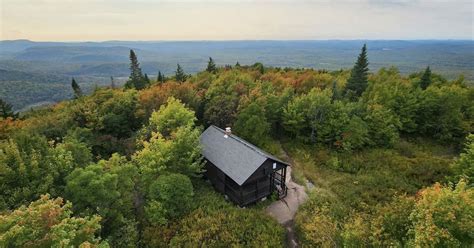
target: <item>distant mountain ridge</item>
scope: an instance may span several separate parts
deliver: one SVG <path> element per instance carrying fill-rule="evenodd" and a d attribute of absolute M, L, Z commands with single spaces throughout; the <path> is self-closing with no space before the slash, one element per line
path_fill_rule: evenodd
<path fill-rule="evenodd" d="M 23 92 L 16 77 L 20 71 L 27 75 L 39 73 L 44 76 L 38 78 L 26 76 L 28 80 L 22 81 L 32 87 L 47 78 L 62 86 L 56 89 L 62 92 L 57 95 L 65 97 L 70 93 L 69 85 L 71 77 L 86 79 L 91 81 L 80 81 L 91 89 L 95 83 L 104 84 L 110 81 L 110 77 L 127 77 L 129 73 L 129 49 L 135 49 L 143 71 L 153 78 L 160 71 L 167 75 L 173 75 L 178 63 L 182 66 L 186 73 L 195 73 L 205 69 L 209 57 L 213 58 L 218 65 L 234 65 L 237 61 L 242 65 L 260 62 L 266 66 L 283 67 L 311 68 L 332 70 L 347 69 L 352 67 L 362 44 L 367 43 L 370 70 L 375 71 L 383 67 L 396 66 L 403 75 L 420 71 L 429 65 L 434 71 L 452 79 L 456 78 L 463 74 L 468 82 L 474 82 L 474 41 L 470 40 L 317 40 L 286 41 L 282 40 L 228 41 L 115 41 L 93 42 L 38 42 L 26 40 L 2 40 L 0 44 L 0 64 L 2 83 L 4 89 L 0 91 L 0 98 L 12 99 L 16 109 L 35 103 L 35 98 L 28 92 Z M 20 104 L 15 100 L 29 94 L 28 100 Z"/>

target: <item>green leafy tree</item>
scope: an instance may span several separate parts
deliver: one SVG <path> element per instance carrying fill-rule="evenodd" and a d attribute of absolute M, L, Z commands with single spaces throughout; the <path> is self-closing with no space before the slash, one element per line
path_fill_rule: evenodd
<path fill-rule="evenodd" d="M 374 215 L 370 221 L 371 222 L 372 244 L 377 247 L 384 247 L 391 246 L 406 247 L 410 237 L 409 231 L 413 226 L 410 220 L 410 215 L 414 209 L 415 205 L 415 198 L 403 195 L 395 197 L 392 201 L 382 206 L 377 207 Z M 367 236 L 367 232 L 361 235 Z"/>
<path fill-rule="evenodd" d="M 265 114 L 265 110 L 263 106 L 255 102 L 253 102 L 242 110 L 240 112 L 237 117 L 234 127 L 237 134 L 241 137 L 258 146 L 264 146 L 269 139 L 270 125 L 267 120 Z"/>
<path fill-rule="evenodd" d="M 195 115 L 193 111 L 188 109 L 180 100 L 170 97 L 165 105 L 160 106 L 159 110 L 153 112 L 149 120 L 148 131 L 153 131 L 161 133 L 163 136 L 168 137 L 179 128 L 188 126 L 193 127 L 196 120 Z"/>
<path fill-rule="evenodd" d="M 12 105 L 8 103 L 1 99 L 0 100 L 0 117 L 4 119 L 9 118 L 9 117 L 14 119 L 18 117 L 18 114 L 15 114 L 13 110 L 12 109 Z"/>
<path fill-rule="evenodd" d="M 75 204 L 74 207 L 76 211 L 83 212 L 89 214 L 94 213 L 98 208 L 100 216 L 107 216 L 116 202 L 120 197 L 120 193 L 118 190 L 118 176 L 115 174 L 107 172 L 101 165 L 91 165 L 84 168 L 77 168 L 68 176 L 67 181 L 66 192 L 67 198 L 71 200 Z"/>
<path fill-rule="evenodd" d="M 473 132 L 470 126 L 472 122 L 472 116 L 474 116 L 474 109 L 471 104 L 474 99 L 473 89 L 462 87 L 458 85 L 444 85 L 440 87 L 429 87 L 425 90 L 421 92 L 420 96 L 419 105 L 417 109 L 416 120 L 418 126 L 417 130 L 419 134 L 430 136 L 443 141 L 454 142 L 461 142 L 468 133 Z"/>
<path fill-rule="evenodd" d="M 206 71 L 211 73 L 215 73 L 217 72 L 217 68 L 215 63 L 213 59 L 211 58 L 213 57 L 209 57 L 208 65 L 207 66 Z"/>
<path fill-rule="evenodd" d="M 89 129 L 91 133 L 89 143 L 92 148 L 93 154 L 101 158 L 107 158 L 116 151 L 128 155 L 133 153 L 133 145 L 129 143 L 133 142 L 130 138 L 142 125 L 143 116 L 139 110 L 138 93 L 136 90 L 115 90 L 103 88 L 96 91 L 90 96 L 82 98 L 80 102 L 69 107 L 65 117 L 61 114 L 61 118 L 71 119 L 71 123 L 67 123 L 73 128 L 77 127 Z M 53 139 L 58 136 L 52 136 Z"/>
<path fill-rule="evenodd" d="M 305 135 L 303 130 L 308 130 L 309 125 L 307 121 L 306 104 L 302 95 L 301 97 L 297 97 L 293 99 L 283 111 L 283 116 L 282 121 L 284 129 L 295 137 L 303 138 Z"/>
<path fill-rule="evenodd" d="M 82 217 L 72 217 L 72 206 L 70 202 L 64 204 L 62 198 L 50 199 L 49 195 L 43 195 L 40 199 L 31 203 L 28 207 L 22 206 L 10 213 L 4 215 L 0 215 L 0 246 L 3 247 L 109 247 L 107 243 L 100 241 L 97 234 L 101 227 L 99 223 L 101 219 L 98 215 Z"/>
<path fill-rule="evenodd" d="M 367 50 L 365 43 L 351 72 L 351 74 L 347 82 L 345 91 L 347 96 L 353 100 L 360 96 L 364 92 L 367 87 L 368 83 L 368 71 L 369 73 L 368 65 L 369 65 L 367 57 Z"/>
<path fill-rule="evenodd" d="M 18 133 L 15 137 L 0 143 L 0 193 L 0 209 L 12 209 L 38 198 L 43 194 L 50 193 L 56 196 L 62 194 L 65 184 L 64 179 L 72 170 L 75 166 L 74 161 L 75 159 L 66 145 L 59 145 L 55 146 L 51 143 L 48 143 L 44 137 L 27 133 Z"/>
<path fill-rule="evenodd" d="M 135 52 L 132 50 L 130 50 L 130 73 L 129 80 L 125 83 L 125 88 L 134 88 L 139 90 L 144 88 L 148 85 L 149 81 L 143 74 Z"/>
<path fill-rule="evenodd" d="M 192 177 L 196 177 L 202 170 L 201 157 L 201 151 L 199 139 L 201 133 L 199 129 L 187 126 L 189 127 L 179 127 L 170 139 L 166 139 L 159 133 L 153 133 L 152 137 L 147 141 L 142 142 L 143 149 L 139 151 L 133 156 L 133 160 L 138 166 L 140 168 L 145 185 L 149 185 L 161 175 L 166 172 L 179 173 Z"/>
<path fill-rule="evenodd" d="M 212 124 L 224 128 L 228 126 L 232 126 L 235 120 L 238 104 L 238 98 L 232 95 L 226 95 L 224 94 L 219 96 L 214 97 L 206 104 L 206 108 L 204 114 L 204 118 L 208 124 Z"/>
<path fill-rule="evenodd" d="M 420 84 L 421 89 L 425 90 L 432 83 L 431 76 L 431 71 L 429 65 L 425 70 L 420 80 L 419 86 Z"/>
<path fill-rule="evenodd" d="M 72 156 L 75 167 L 84 167 L 88 165 L 93 161 L 92 154 L 92 150 L 90 146 L 86 142 L 89 140 L 81 140 L 82 137 L 78 137 L 75 135 L 87 135 L 91 133 L 78 129 L 68 132 L 68 134 L 63 138 L 63 142 L 56 145 L 56 148 L 61 148 L 67 151 L 69 151 Z"/>
<path fill-rule="evenodd" d="M 152 224 L 166 224 L 168 220 L 175 219 L 181 216 L 189 211 L 193 203 L 193 197 L 194 195 L 193 186 L 190 179 L 186 176 L 181 174 L 168 174 L 158 177 L 150 186 L 148 192 L 148 198 L 149 202 L 145 209 L 147 217 Z"/>
<path fill-rule="evenodd" d="M 283 91 L 278 93 L 274 92 L 265 95 L 265 103 L 263 104 L 265 107 L 266 120 L 270 123 L 270 131 L 274 134 L 278 134 L 282 132 L 282 119 L 283 113 L 285 108 L 294 96 L 294 90 L 289 87 L 287 87 L 282 90 Z"/>
<path fill-rule="evenodd" d="M 414 211 L 410 214 L 410 220 L 414 223 L 410 232 L 413 238 L 410 242 L 409 246 L 418 247 L 468 247 L 474 243 L 474 236 L 473 232 L 474 222 L 474 189 L 467 187 L 466 182 L 461 180 L 454 189 L 450 187 L 443 187 L 439 184 L 436 184 L 419 192 L 420 198 L 416 203 Z"/>
<path fill-rule="evenodd" d="M 464 152 L 461 153 L 459 157 L 452 165 L 454 176 L 450 178 L 453 182 L 458 182 L 461 178 L 465 178 L 471 187 L 474 186 L 474 134 L 469 134 L 471 135 L 467 136 L 465 145 Z"/>
<path fill-rule="evenodd" d="M 283 114 L 283 125 L 287 131 L 304 140 L 313 143 L 318 142 L 339 148 L 344 148 L 348 150 L 358 148 L 365 143 L 367 134 L 365 122 L 359 118 L 352 117 L 355 106 L 338 101 L 332 102 L 332 92 L 328 89 L 322 91 L 316 87 L 308 93 L 295 98 L 289 103 Z M 352 126 L 353 130 L 347 130 L 348 125 Z"/>
<path fill-rule="evenodd" d="M 371 105 L 367 106 L 366 113 L 364 119 L 368 125 L 369 129 L 369 136 L 370 138 L 369 143 L 376 146 L 389 147 L 393 146 L 397 142 L 399 138 L 399 133 L 398 131 L 401 125 L 401 124 L 397 116 L 395 115 L 389 110 L 385 108 L 381 105 Z"/>
<path fill-rule="evenodd" d="M 413 134 L 417 131 L 418 126 L 417 119 L 420 103 L 420 90 L 412 86 L 411 82 L 403 78 L 397 69 L 393 67 L 388 69 L 384 68 L 379 70 L 377 74 L 376 73 L 363 96 L 363 101 L 368 105 L 378 104 L 384 106 L 384 108 L 388 109 L 399 118 L 401 124 L 400 129 L 401 132 Z"/>
<path fill-rule="evenodd" d="M 185 82 L 187 78 L 187 76 L 184 71 L 180 65 L 181 64 L 177 64 L 177 70 L 175 72 L 175 77 L 176 81 L 181 82 Z"/>
<path fill-rule="evenodd" d="M 347 151 L 349 151 L 362 148 L 369 143 L 369 131 L 367 123 L 363 119 L 356 115 L 352 115 L 350 119 L 346 126 L 342 129 L 343 131 L 341 135 L 342 148 Z"/>
<path fill-rule="evenodd" d="M 153 113 L 150 119 L 148 127 L 146 128 L 147 132 L 151 132 L 151 137 L 146 136 L 142 137 L 140 144 L 143 148 L 135 153 L 132 160 L 139 166 L 143 179 L 145 185 L 149 185 L 160 176 L 167 172 L 183 174 L 194 178 L 201 171 L 202 165 L 200 161 L 201 157 L 201 153 L 199 139 L 201 131 L 194 124 L 195 119 L 193 111 L 187 109 L 180 101 L 170 97 L 167 104 L 161 107 L 159 111 Z M 165 137 L 162 133 L 166 134 Z"/>
<path fill-rule="evenodd" d="M 134 214 L 134 196 L 135 182 L 138 176 L 138 172 L 136 167 L 127 161 L 125 157 L 115 154 L 108 160 L 102 160 L 95 164 L 90 165 L 84 168 L 76 168 L 67 178 L 67 182 L 65 194 L 69 200 L 71 200 L 74 206 L 74 212 L 90 215 L 97 214 L 103 217 L 102 223 L 105 228 L 102 231 L 102 236 L 105 237 L 113 236 L 112 244 L 117 243 L 117 238 L 123 241 L 118 234 L 125 234 L 132 237 L 137 235 L 135 228 L 130 229 L 126 226 L 133 226 Z M 138 240 L 128 239 L 131 245 L 136 243 Z"/>
<path fill-rule="evenodd" d="M 74 97 L 75 99 L 80 98 L 83 94 L 83 93 L 80 87 L 77 83 L 74 78 L 72 78 L 72 82 L 71 85 L 74 93 Z"/>

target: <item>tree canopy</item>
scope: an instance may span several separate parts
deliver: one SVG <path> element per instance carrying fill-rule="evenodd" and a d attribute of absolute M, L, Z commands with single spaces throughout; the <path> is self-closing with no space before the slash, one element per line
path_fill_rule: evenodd
<path fill-rule="evenodd" d="M 46 107 L 22 112 L 18 118 L 5 102 L 0 101 L 3 112 L 0 123 L 0 246 L 71 246 L 154 247 L 207 246 L 211 247 L 236 246 L 285 247 L 284 228 L 264 212 L 270 200 L 243 208 L 236 207 L 219 194 L 202 178 L 204 167 L 199 139 L 203 129 L 211 125 L 230 127 L 241 137 L 282 159 L 292 163 L 292 175 L 295 182 L 308 185 L 308 201 L 296 212 L 295 232 L 302 247 L 407 247 L 415 246 L 464 247 L 473 243 L 472 151 L 474 108 L 474 89 L 466 85 L 462 78 L 449 80 L 433 71 L 427 87 L 420 87 L 424 75 L 418 72 L 405 76 L 394 67 L 381 69 L 372 73 L 368 71 L 365 45 L 353 69 L 336 71 L 271 67 L 262 64 L 227 66 L 218 69 L 210 64 L 211 69 L 187 76 L 179 64 L 175 78 L 165 79 L 159 70 L 157 83 L 142 72 L 135 53 L 130 51 L 130 77 L 125 87 L 98 88 L 89 94 Z"/>

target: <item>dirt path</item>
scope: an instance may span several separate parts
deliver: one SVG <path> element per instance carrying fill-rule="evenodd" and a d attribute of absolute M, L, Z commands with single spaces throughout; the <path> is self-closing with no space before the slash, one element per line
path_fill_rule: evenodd
<path fill-rule="evenodd" d="M 271 216 L 275 218 L 278 222 L 284 226 L 287 232 L 288 247 L 298 247 L 297 241 L 295 236 L 294 225 L 294 219 L 296 212 L 301 204 L 307 200 L 308 196 L 305 190 L 305 187 L 298 184 L 293 181 L 291 175 L 291 167 L 287 167 L 287 171 L 286 184 L 288 188 L 288 192 L 286 197 L 275 202 L 270 205 L 266 208 L 266 212 Z M 288 160 L 291 164 L 295 164 L 294 163 L 285 151 L 285 154 Z"/>

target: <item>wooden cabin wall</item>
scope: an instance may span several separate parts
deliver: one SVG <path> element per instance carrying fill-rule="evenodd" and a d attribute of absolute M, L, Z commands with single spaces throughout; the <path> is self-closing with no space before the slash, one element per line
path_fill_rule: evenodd
<path fill-rule="evenodd" d="M 207 161 L 206 164 L 206 176 L 211 182 L 218 191 L 222 193 L 225 193 L 225 181 L 226 175 L 219 169 L 214 165 L 211 162 Z"/>
<path fill-rule="evenodd" d="M 244 184 L 246 184 L 256 180 L 256 179 L 261 178 L 267 176 L 269 177 L 271 173 L 275 170 L 278 170 L 283 168 L 287 166 L 283 164 L 270 159 L 267 159 L 262 165 L 262 166 L 253 173 L 247 180 Z M 276 163 L 276 169 L 273 169 L 273 163 Z"/>
<path fill-rule="evenodd" d="M 262 198 L 270 195 L 272 190 L 270 178 L 271 173 L 273 173 L 273 163 L 277 163 L 276 171 L 287 166 L 270 159 L 267 159 L 247 180 L 244 184 L 240 186 L 218 168 L 209 161 L 206 164 L 206 176 L 212 183 L 216 189 L 218 191 L 228 196 L 235 203 L 242 206 L 257 201 Z"/>

